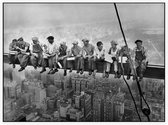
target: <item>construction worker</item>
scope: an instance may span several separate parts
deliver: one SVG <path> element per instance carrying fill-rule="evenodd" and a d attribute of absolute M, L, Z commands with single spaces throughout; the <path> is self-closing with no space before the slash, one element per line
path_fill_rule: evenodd
<path fill-rule="evenodd" d="M 37 66 L 41 66 L 43 56 L 42 58 L 42 54 L 43 50 L 42 48 L 37 37 L 33 37 L 32 39 L 33 43 L 31 47 L 31 54 L 30 59 L 31 63 L 34 67 L 36 70 Z"/>
<path fill-rule="evenodd" d="M 9 46 L 9 53 L 8 57 L 9 59 L 9 64 L 13 64 L 13 68 L 15 68 L 15 63 L 17 58 L 17 54 L 18 50 L 16 48 L 18 43 L 17 39 L 13 39 Z"/>
<path fill-rule="evenodd" d="M 48 49 L 46 44 L 45 44 L 43 45 L 42 46 L 43 51 L 42 54 L 42 58 L 43 56 L 42 61 L 42 71 L 39 72 L 42 73 L 46 71 L 46 69 L 48 62 L 48 57 L 50 56 L 49 53 Z"/>
<path fill-rule="evenodd" d="M 19 63 L 20 61 L 20 67 L 21 67 L 18 71 L 20 72 L 24 70 L 26 67 L 28 63 L 30 55 L 30 49 L 29 51 L 30 44 L 24 41 L 22 37 L 18 39 L 18 46 L 15 48 L 19 50 L 18 57 Z"/>
<path fill-rule="evenodd" d="M 129 62 L 133 60 L 132 59 L 131 56 L 132 58 L 131 54 L 132 56 L 132 50 L 131 49 L 126 47 L 127 46 L 125 46 L 121 47 L 121 49 L 119 51 L 118 57 L 119 55 L 118 59 L 119 57 L 123 58 L 126 57 L 126 62 L 128 63 L 127 68 L 124 64 L 123 67 L 126 72 L 127 78 L 127 80 L 129 80 L 131 75 L 133 71 L 132 70 L 131 62 Z M 119 72 L 118 77 L 119 79 L 121 76 L 122 73 L 123 75 L 121 66 L 118 66 L 118 74 Z M 129 60 L 129 55 L 131 59 L 131 60 Z"/>
<path fill-rule="evenodd" d="M 136 40 L 135 42 L 136 46 L 133 51 L 133 56 L 134 68 L 136 69 L 137 73 L 138 75 L 139 73 L 139 80 L 141 81 L 143 79 L 143 75 L 146 69 L 148 63 L 147 58 L 147 51 L 142 45 L 142 40 Z M 135 73 L 133 78 L 134 80 L 135 78 Z"/>
<path fill-rule="evenodd" d="M 55 42 L 54 44 L 54 37 L 52 36 L 48 36 L 50 37 L 47 37 L 48 42 L 46 46 L 47 50 L 46 49 L 47 53 L 44 54 L 47 56 L 48 60 L 49 67 L 50 71 L 49 70 L 48 74 L 55 74 L 53 73 L 58 72 L 57 65 L 58 61 L 58 57 L 59 51 L 57 46 Z M 39 73 L 42 73 L 46 71 L 45 66 L 46 68 L 47 63 L 46 65 L 46 61 L 44 57 L 43 59 L 42 67 L 42 71 Z"/>
<path fill-rule="evenodd" d="M 82 49 L 82 55 L 84 59 L 88 61 L 88 65 L 89 75 L 90 75 L 94 72 L 95 68 L 94 53 L 95 49 L 93 45 L 89 43 L 89 41 L 90 40 L 86 39 L 81 40 L 83 41 L 84 45 Z"/>
<path fill-rule="evenodd" d="M 114 78 L 117 78 L 118 76 L 118 60 L 117 56 L 118 58 L 119 49 L 117 47 L 118 43 L 116 41 L 112 40 L 111 42 L 111 46 L 108 53 L 109 54 L 114 65 L 114 70 L 115 74 Z M 110 76 L 109 75 L 111 64 L 109 61 L 107 64 L 107 68 L 105 74 L 106 72 L 106 77 Z"/>
<path fill-rule="evenodd" d="M 73 48 L 72 46 L 70 53 L 70 57 L 74 58 L 72 57 L 74 57 L 75 62 L 75 66 L 77 70 L 77 73 L 81 72 L 79 73 L 82 74 L 83 74 L 83 71 L 84 61 L 81 55 L 82 48 L 78 45 L 78 41 L 75 41 L 71 44 L 73 44 Z M 73 66 L 70 62 L 70 64 L 71 70 Z"/>
<path fill-rule="evenodd" d="M 105 50 L 103 46 L 103 43 L 100 41 L 97 42 L 97 47 L 96 47 L 94 55 L 94 59 L 96 63 L 96 70 L 98 66 L 99 61 L 100 62 L 104 63 L 103 64 L 103 78 L 105 76 L 105 72 L 106 64 L 104 61 L 105 57 Z"/>
<path fill-rule="evenodd" d="M 69 51 L 67 46 L 66 43 L 67 42 L 61 42 L 60 45 L 59 50 L 58 61 L 63 61 L 64 75 L 65 77 L 67 74 L 67 58 L 69 55 L 70 51 Z"/>

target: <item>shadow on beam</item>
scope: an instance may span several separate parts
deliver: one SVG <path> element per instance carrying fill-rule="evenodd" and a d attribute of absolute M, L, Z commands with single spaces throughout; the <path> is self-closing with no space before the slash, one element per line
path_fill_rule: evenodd
<path fill-rule="evenodd" d="M 149 78 L 161 79 L 165 79 L 165 67 L 163 66 L 155 65 L 151 65 L 149 64 L 145 72 L 144 77 Z M 97 71 L 97 72 L 102 73 L 103 73 L 103 62 L 98 62 Z M 5 63 L 9 63 L 8 56 L 8 54 L 4 54 L 3 57 L 4 64 Z M 84 65 L 85 69 L 83 70 L 88 71 L 88 64 L 89 63 L 85 62 L 85 67 Z M 110 74 L 114 74 L 114 69 L 113 71 L 114 67 L 113 69 L 113 63 L 110 70 Z M 128 64 L 126 63 L 122 64 L 125 66 L 123 67 L 128 67 Z M 69 65 L 70 60 L 69 62 L 68 60 L 67 67 L 70 68 Z M 76 68 L 77 67 L 73 66 L 73 70 L 76 70 Z M 19 62 L 17 59 L 16 64 L 19 64 Z M 127 72 L 127 69 L 125 69 L 125 72 Z M 61 64 L 62 66 L 62 62 L 60 62 Z M 27 65 L 31 65 L 30 63 Z M 121 66 L 121 64 L 118 65 Z"/>

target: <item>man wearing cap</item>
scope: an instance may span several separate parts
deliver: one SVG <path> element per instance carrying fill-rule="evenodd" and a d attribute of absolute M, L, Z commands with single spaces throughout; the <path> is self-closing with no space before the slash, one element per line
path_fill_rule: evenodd
<path fill-rule="evenodd" d="M 139 74 L 139 80 L 142 80 L 143 79 L 143 75 L 146 69 L 148 61 L 147 60 L 147 51 L 142 45 L 142 40 L 136 40 L 135 42 L 136 46 L 133 51 L 133 57 L 134 65 L 134 69 L 135 67 L 138 72 L 136 73 Z M 135 76 L 132 78 L 135 79 Z"/>
<path fill-rule="evenodd" d="M 87 60 L 88 62 L 89 75 L 93 74 L 91 73 L 94 72 L 95 68 L 94 54 L 95 50 L 94 46 L 91 44 L 90 44 L 88 39 L 84 39 L 82 40 L 84 44 L 84 45 L 82 49 L 83 51 L 82 52 L 83 58 Z"/>
<path fill-rule="evenodd" d="M 111 42 L 111 46 L 108 53 L 110 56 L 113 62 L 114 66 L 114 70 L 115 74 L 114 78 L 117 78 L 118 76 L 118 60 L 117 56 L 118 58 L 119 49 L 117 47 L 118 43 L 116 41 L 112 40 Z M 106 77 L 109 77 L 109 75 L 111 64 L 109 61 L 107 64 L 107 68 L 105 74 L 106 72 Z"/>
<path fill-rule="evenodd" d="M 18 57 L 18 59 L 20 63 L 21 68 L 18 70 L 19 72 L 23 71 L 26 67 L 28 63 L 29 59 L 30 55 L 29 57 L 30 53 L 30 49 L 29 51 L 30 44 L 24 41 L 22 37 L 18 39 L 18 46 L 15 48 L 19 50 Z"/>
<path fill-rule="evenodd" d="M 83 73 L 83 69 L 82 71 L 84 64 L 84 60 L 81 55 L 82 48 L 78 45 L 78 41 L 75 41 L 71 44 L 73 44 L 73 48 L 72 46 L 70 53 L 70 57 L 75 57 L 75 66 L 77 70 L 77 74 L 78 73 L 80 72 L 82 75 Z M 73 64 L 70 63 L 70 66 L 72 70 Z"/>
<path fill-rule="evenodd" d="M 9 64 L 13 64 L 13 68 L 15 68 L 15 63 L 17 58 L 17 54 L 18 50 L 16 48 L 18 43 L 17 39 L 13 39 L 9 46 L 9 53 L 8 57 L 9 59 Z"/>
<path fill-rule="evenodd" d="M 37 66 L 41 66 L 42 60 L 43 56 L 42 58 L 42 53 L 43 51 L 41 46 L 37 37 L 33 37 L 32 39 L 33 43 L 31 47 L 31 55 L 30 59 L 31 63 L 34 67 L 36 70 Z"/>
<path fill-rule="evenodd" d="M 58 53 L 59 53 L 57 45 L 54 43 L 54 37 L 53 36 L 49 36 L 48 38 L 47 36 L 48 43 L 47 46 L 46 44 L 47 48 L 48 53 L 46 53 L 48 57 L 48 61 L 50 70 L 48 73 L 49 74 L 55 74 L 53 73 L 58 72 L 57 66 L 58 60 Z M 47 70 L 45 68 L 46 66 L 46 62 L 44 58 L 43 57 L 42 70 L 40 73 L 42 73 Z"/>
<path fill-rule="evenodd" d="M 59 50 L 58 61 L 63 61 L 64 75 L 65 77 L 67 74 L 67 58 L 69 54 L 69 52 L 68 48 L 66 44 L 66 42 L 61 42 L 60 45 Z"/>

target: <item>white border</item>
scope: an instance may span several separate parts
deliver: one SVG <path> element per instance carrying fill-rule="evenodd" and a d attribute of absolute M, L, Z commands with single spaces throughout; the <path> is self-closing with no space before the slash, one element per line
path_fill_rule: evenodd
<path fill-rule="evenodd" d="M 166 90 L 165 92 L 165 101 L 166 107 L 165 105 L 166 110 L 165 119 L 166 117 L 165 122 L 154 122 L 150 123 L 146 122 L 114 122 L 116 123 L 112 122 L 90 122 L 92 123 L 86 122 L 72 122 L 74 123 L 67 122 L 69 123 L 61 122 L 62 123 L 54 122 L 38 122 L 40 123 L 34 122 L 27 122 L 22 123 L 16 122 L 3 122 L 3 110 L 2 112 L 3 106 L 3 102 L 2 93 L 3 87 L 2 89 L 3 83 L 2 79 L 3 75 L 3 71 L 2 69 L 3 65 L 2 58 L 3 53 L 2 52 L 3 48 L 2 43 L 3 42 L 2 39 L 2 3 L 5 2 L 165 2 L 165 11 L 166 15 L 165 20 L 166 18 L 165 23 L 167 20 L 167 13 L 168 15 L 167 9 L 168 7 L 167 2 L 168 4 L 167 0 L 147 0 L 136 0 L 132 1 L 124 0 L 114 0 L 116 1 L 108 0 L 103 0 L 105 1 L 97 0 L 84 0 L 86 1 L 80 0 L 59 0 L 61 1 L 55 0 L 15 0 L 1 0 L 0 13 L 0 18 L 1 16 L 0 23 L 0 36 L 1 40 L 0 51 L 0 60 L 1 72 L 0 78 L 1 82 L 0 89 L 1 87 L 0 100 L 0 124 L 5 125 L 9 124 L 13 125 L 24 124 L 32 124 L 36 125 L 43 124 L 54 124 L 61 125 L 68 124 L 72 125 L 83 124 L 94 124 L 98 125 L 109 124 L 107 125 L 116 124 L 124 125 L 127 124 L 135 124 L 137 125 L 148 124 L 152 125 L 150 124 L 157 125 L 155 124 L 163 125 L 167 124 L 168 118 L 167 114 L 168 112 L 167 108 L 168 108 L 167 104 L 168 92 Z M 166 54 L 165 62 L 166 60 L 165 65 L 166 72 L 165 77 L 165 84 L 166 88 L 164 89 L 167 90 L 168 85 L 166 84 L 167 82 L 166 73 L 167 75 L 168 69 L 166 68 L 167 66 L 167 57 L 168 49 L 165 49 L 165 56 Z M 166 48 L 168 48 L 168 44 L 166 43 L 167 37 L 167 25 L 165 25 L 166 36 L 165 40 L 165 44 Z"/>

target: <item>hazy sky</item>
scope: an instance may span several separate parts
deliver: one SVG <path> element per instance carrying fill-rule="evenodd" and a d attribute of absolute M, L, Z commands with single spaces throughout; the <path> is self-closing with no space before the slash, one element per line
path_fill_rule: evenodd
<path fill-rule="evenodd" d="M 27 27 L 31 28 L 35 27 L 58 26 L 56 25 L 68 24 L 85 23 L 107 21 L 111 21 L 115 24 L 117 20 L 116 15 L 113 4 L 5 4 L 4 7 L 4 20 L 5 30 L 9 29 L 13 29 Z M 163 28 L 164 20 L 164 5 L 162 4 L 118 4 L 118 7 L 119 13 L 123 23 L 128 22 L 134 21 L 135 25 L 140 25 L 146 27 Z"/>

